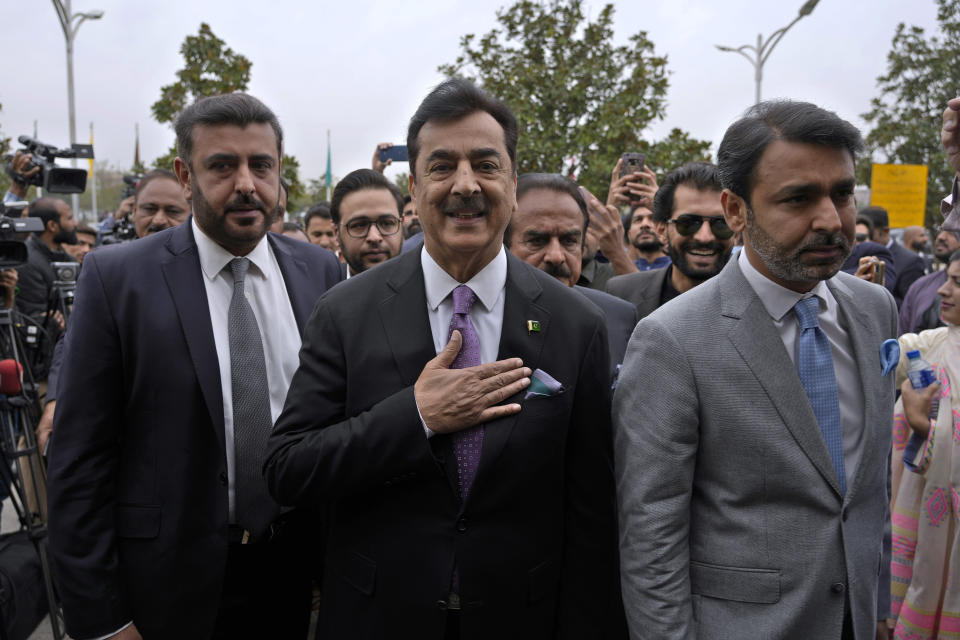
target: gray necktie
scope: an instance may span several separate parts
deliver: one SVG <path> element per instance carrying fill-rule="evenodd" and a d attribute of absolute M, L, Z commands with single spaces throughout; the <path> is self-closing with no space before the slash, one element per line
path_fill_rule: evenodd
<path fill-rule="evenodd" d="M 234 289 L 228 315 L 235 460 L 235 512 L 237 524 L 248 531 L 253 539 L 259 539 L 279 513 L 279 508 L 268 494 L 261 470 L 267 439 L 272 429 L 269 394 L 264 353 L 257 320 L 244 292 L 244 280 L 251 262 L 243 257 L 231 259 L 230 266 L 234 282 Z"/>

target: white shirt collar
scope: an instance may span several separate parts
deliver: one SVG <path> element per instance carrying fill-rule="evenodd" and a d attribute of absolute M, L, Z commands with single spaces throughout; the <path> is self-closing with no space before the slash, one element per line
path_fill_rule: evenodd
<path fill-rule="evenodd" d="M 198 226 L 195 217 L 191 217 L 191 221 L 201 267 L 204 274 L 212 282 L 235 256 L 213 240 Z M 261 275 L 265 280 L 267 276 L 269 259 L 269 243 L 265 235 L 251 252 L 244 256 L 249 259 L 252 265 Z"/>
<path fill-rule="evenodd" d="M 507 260 L 504 248 L 501 246 L 499 253 L 471 279 L 465 283 L 460 283 L 450 275 L 434 261 L 425 248 L 421 248 L 421 262 L 425 283 L 425 289 L 428 305 L 431 310 L 436 310 L 459 284 L 465 284 L 472 290 L 488 312 L 492 309 L 504 290 L 507 273 Z"/>
<path fill-rule="evenodd" d="M 771 280 L 757 270 L 750 262 L 746 254 L 746 250 L 739 251 L 738 264 L 743 274 L 760 299 L 769 314 L 775 321 L 779 322 L 791 311 L 799 300 L 817 295 L 820 300 L 821 310 L 827 306 L 832 298 L 829 294 L 824 281 L 820 281 L 810 292 L 800 293 L 784 287 Z"/>

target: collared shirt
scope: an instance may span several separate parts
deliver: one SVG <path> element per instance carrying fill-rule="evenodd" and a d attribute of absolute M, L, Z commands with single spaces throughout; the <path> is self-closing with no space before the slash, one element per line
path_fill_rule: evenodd
<path fill-rule="evenodd" d="M 818 323 L 830 343 L 838 389 L 843 438 L 845 473 L 848 487 L 852 486 L 853 478 L 862 453 L 865 407 L 859 373 L 850 337 L 839 312 L 839 305 L 824 281 L 819 282 L 810 292 L 804 293 L 795 292 L 772 281 L 762 274 L 750 263 L 745 251 L 741 251 L 738 262 L 743 274 L 762 302 L 780 336 L 788 355 L 795 366 L 799 329 L 799 324 L 793 310 L 796 303 L 802 299 L 815 296 L 819 298 Z"/>
<path fill-rule="evenodd" d="M 586 263 L 582 265 L 581 275 L 576 284 L 601 291 L 605 291 L 607 281 L 615 275 L 613 267 L 607 262 L 601 262 L 594 257 Z"/>
<path fill-rule="evenodd" d="M 280 267 L 265 236 L 247 256 L 251 265 L 244 282 L 245 295 L 257 320 L 264 352 L 270 401 L 271 419 L 275 422 L 281 412 L 293 375 L 297 368 L 301 338 Z M 193 231 L 196 242 L 207 298 L 219 365 L 224 421 L 230 522 L 234 522 L 235 504 L 235 463 L 230 354 L 228 321 L 230 304 L 233 293 L 233 278 L 228 265 L 235 256 L 207 236 L 192 218 Z"/>
<path fill-rule="evenodd" d="M 668 267 L 672 262 L 669 256 L 664 255 L 655 259 L 651 262 L 642 257 L 639 257 L 634 261 L 639 271 L 644 271 Z"/>
<path fill-rule="evenodd" d="M 424 247 L 421 251 L 421 264 L 424 277 L 427 309 L 435 350 L 438 354 L 448 342 L 449 325 L 453 316 L 453 290 L 461 284 L 468 286 L 477 295 L 477 300 L 471 308 L 469 315 L 479 338 L 481 364 L 497 361 L 503 319 L 507 265 L 506 251 L 501 247 L 500 253 L 467 282 L 460 283 L 435 262 Z M 428 438 L 435 434 L 426 425 L 421 414 L 421 421 Z"/>

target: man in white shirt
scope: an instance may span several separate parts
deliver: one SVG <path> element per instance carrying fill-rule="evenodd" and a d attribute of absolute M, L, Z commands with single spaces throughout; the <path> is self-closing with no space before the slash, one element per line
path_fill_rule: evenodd
<path fill-rule="evenodd" d="M 177 176 L 194 215 L 189 222 L 124 245 L 90 254 L 80 277 L 60 382 L 49 466 L 50 546 L 68 634 L 76 639 L 162 637 L 193 638 L 269 637 L 303 639 L 309 622 L 311 557 L 317 546 L 305 512 L 284 511 L 268 496 L 261 472 L 266 440 L 296 368 L 301 333 L 316 299 L 341 278 L 335 257 L 318 247 L 267 232 L 279 198 L 282 131 L 274 114 L 257 99 L 240 93 L 203 99 L 183 111 L 176 124 L 178 140 Z"/>
<path fill-rule="evenodd" d="M 855 228 L 854 155 L 862 146 L 858 130 L 834 114 L 807 103 L 769 102 L 756 105 L 728 129 L 717 153 L 724 215 L 730 228 L 743 233 L 744 249 L 716 277 L 671 301 L 640 322 L 633 335 L 613 402 L 623 593 L 632 638 L 684 639 L 697 638 L 886 638 L 889 609 L 889 514 L 888 477 L 894 383 L 881 361 L 880 344 L 896 335 L 896 305 L 887 290 L 838 271 L 852 248 Z"/>

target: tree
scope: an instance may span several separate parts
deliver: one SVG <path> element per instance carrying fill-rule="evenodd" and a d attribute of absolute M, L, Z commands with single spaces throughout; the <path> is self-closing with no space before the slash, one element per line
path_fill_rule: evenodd
<path fill-rule="evenodd" d="M 184 59 L 184 66 L 177 74 L 177 82 L 161 87 L 161 98 L 150 107 L 156 122 L 173 124 L 185 107 L 202 97 L 246 90 L 249 83 L 252 64 L 250 60 L 226 46 L 225 42 L 217 37 L 207 23 L 201 23 L 198 34 L 194 36 L 187 36 L 181 46 L 180 51 Z M 177 154 L 175 144 L 168 152 L 154 161 L 153 167 L 173 170 L 173 161 Z"/>
<path fill-rule="evenodd" d="M 405 171 L 397 174 L 394 179 L 396 186 L 400 189 L 401 193 L 405 196 L 409 195 L 409 172 Z"/>
<path fill-rule="evenodd" d="M 692 139 L 677 129 L 664 142 L 650 143 L 641 137 L 650 124 L 664 117 L 668 84 L 667 57 L 655 55 L 654 46 L 643 30 L 629 37 L 627 45 L 613 45 L 613 4 L 604 5 L 595 21 L 585 19 L 582 0 L 520 0 L 496 13 L 500 26 L 478 39 L 473 33 L 461 37 L 461 52 L 453 64 L 440 65 L 439 70 L 446 75 L 458 75 L 476 82 L 511 106 L 519 122 L 521 134 L 518 147 L 518 170 L 576 174 L 580 182 L 602 199 L 606 194 L 612 169 L 624 151 L 647 151 L 652 166 L 665 171 L 684 161 L 702 158 L 711 143 Z M 671 162 L 654 165 L 654 158 Z"/>
<path fill-rule="evenodd" d="M 884 163 L 925 164 L 929 169 L 926 216 L 926 224 L 931 227 L 941 222 L 940 201 L 950 191 L 954 174 L 948 165 L 939 141 L 939 132 L 942 125 L 942 114 L 948 100 L 956 96 L 960 83 L 960 0 L 937 0 L 939 29 L 942 35 L 927 37 L 923 28 L 899 23 L 887 59 L 887 72 L 877 78 L 880 95 L 871 101 L 871 110 L 861 116 L 873 127 L 865 138 L 869 153 L 858 166 L 858 180 L 869 185 L 872 163 L 879 157 Z"/>
<path fill-rule="evenodd" d="M 1 129 L 0 132 L 0 160 L 9 153 L 11 148 L 11 138 L 5 135 Z M 4 170 L 0 171 L 0 193 L 5 193 L 9 188 L 11 181 L 5 169 L 6 161 L 3 161 Z M 0 104 L 0 112 L 2 112 L 2 104 Z"/>
<path fill-rule="evenodd" d="M 305 186 L 301 181 L 299 175 L 299 162 L 295 156 L 284 154 L 282 160 L 282 176 L 288 186 L 289 192 L 287 204 L 287 210 L 291 212 L 295 212 L 304 207 L 307 202 L 307 190 Z"/>

